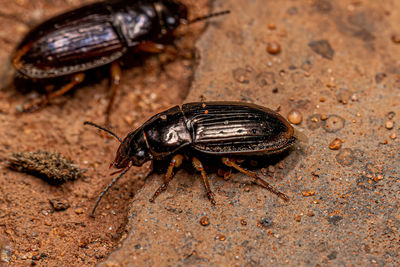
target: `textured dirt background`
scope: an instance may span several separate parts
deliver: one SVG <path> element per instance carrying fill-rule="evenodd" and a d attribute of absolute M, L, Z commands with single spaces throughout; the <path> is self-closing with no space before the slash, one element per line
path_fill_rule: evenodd
<path fill-rule="evenodd" d="M 177 59 L 161 71 L 157 57 L 147 58 L 143 68 L 135 67 L 125 71 L 123 86 L 118 95 L 120 102 L 112 117 L 116 132 L 122 135 L 141 124 L 151 115 L 171 105 L 186 101 L 213 100 L 244 100 L 277 109 L 285 116 L 294 108 L 303 114 L 303 122 L 297 127 L 305 132 L 309 139 L 308 145 L 303 144 L 272 162 L 261 162 L 260 171 L 266 174 L 268 180 L 292 199 L 287 204 L 260 187 L 246 183 L 246 177 L 235 172 L 229 182 L 210 171 L 209 175 L 218 205 L 212 208 L 205 194 L 199 174 L 188 170 L 179 171 L 167 190 L 152 204 L 148 200 L 162 181 L 163 175 L 153 174 L 144 182 L 149 166 L 130 171 L 105 197 L 94 220 L 87 216 L 97 195 L 109 181 L 107 165 L 113 158 L 117 144 L 112 140 L 101 138 L 95 130 L 82 127 L 83 120 L 102 121 L 102 112 L 107 102 L 107 78 L 98 83 L 88 84 L 38 113 L 19 116 L 14 115 L 15 106 L 29 97 L 9 87 L 1 91 L 0 135 L 2 160 L 12 151 L 45 149 L 62 153 L 88 170 L 88 178 L 57 187 L 51 186 L 32 176 L 16 173 L 2 167 L 0 179 L 0 245 L 12 247 L 11 265 L 27 265 L 32 261 L 41 265 L 53 266 L 62 261 L 66 265 L 93 264 L 105 258 L 113 248 L 118 247 L 101 266 L 150 265 L 226 265 L 255 266 L 267 264 L 301 266 L 346 265 L 399 266 L 400 230 L 400 157 L 399 153 L 400 45 L 391 39 L 393 35 L 399 36 L 400 6 L 399 1 L 309 1 L 221 0 L 214 2 L 214 10 L 230 9 L 233 14 L 208 22 L 209 27 L 197 44 L 199 61 L 189 95 L 184 99 L 190 85 L 192 61 Z M 13 70 L 6 66 L 7 58 L 15 45 L 30 25 L 46 16 L 80 4 L 84 1 L 15 1 L 7 4 L 7 10 L 1 11 L 0 23 L 6 26 L 0 32 L 3 86 Z M 201 29 L 201 25 L 195 25 L 178 43 L 190 50 Z M 48 200 L 55 197 L 67 200 L 72 207 L 62 212 L 53 212 Z M 278 42 L 282 48 L 278 55 L 270 55 L 266 49 L 268 42 Z M 207 12 L 206 3 L 199 3 L 191 8 L 195 16 Z M 339 150 L 329 150 L 329 145 L 337 137 L 344 141 Z M 386 127 L 388 121 L 393 122 L 394 127 Z M 206 220 L 210 221 L 206 227 L 200 224 Z"/>
<path fill-rule="evenodd" d="M 108 102 L 108 91 L 109 76 L 108 67 L 90 74 L 87 82 L 69 94 L 54 101 L 52 105 L 36 113 L 20 115 L 16 111 L 15 107 L 39 96 L 35 91 L 30 91 L 30 85 L 14 86 L 13 79 L 14 72 L 9 62 L 9 57 L 14 48 L 30 27 L 54 15 L 94 1 L 74 0 L 62 0 L 10 1 L 0 0 L 0 63 L 0 157 L 1 161 L 0 178 L 0 245 L 2 261 L 9 261 L 11 266 L 26 266 L 32 264 L 43 266 L 74 266 L 85 265 L 92 266 L 104 259 L 118 242 L 125 229 L 128 216 L 128 207 L 148 171 L 148 166 L 134 170 L 113 189 L 107 195 L 101 204 L 96 219 L 89 218 L 89 214 L 98 195 L 110 181 L 108 165 L 114 158 L 118 143 L 113 139 L 103 138 L 96 129 L 82 125 L 86 119 L 101 124 L 105 123 L 103 113 Z M 195 42 L 204 28 L 205 23 L 199 23 L 189 28 L 183 26 L 177 33 L 176 44 L 182 55 L 171 61 L 165 55 L 134 58 L 135 62 L 124 62 L 135 66 L 124 68 L 121 87 L 117 94 L 115 107 L 111 119 L 114 131 L 123 137 L 131 130 L 138 127 L 151 116 L 171 106 L 182 102 L 188 91 L 192 78 L 194 66 Z M 33 176 L 12 171 L 6 168 L 6 158 L 13 152 L 40 150 L 58 152 L 87 170 L 87 178 L 67 183 L 61 186 L 53 186 Z M 189 1 L 182 1 L 188 5 L 191 18 L 210 12 L 208 1 Z M 69 203 L 70 208 L 64 211 L 55 212 L 48 200 L 59 199 L 64 203 Z M 4 253 L 9 249 L 12 253 L 8 260 Z"/>

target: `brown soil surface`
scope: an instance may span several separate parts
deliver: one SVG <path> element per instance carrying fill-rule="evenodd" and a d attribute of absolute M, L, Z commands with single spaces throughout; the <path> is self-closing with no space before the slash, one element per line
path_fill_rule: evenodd
<path fill-rule="evenodd" d="M 169 60 L 166 55 L 142 57 L 138 65 L 124 68 L 123 80 L 111 118 L 113 129 L 122 137 L 158 112 L 178 103 L 203 100 L 246 101 L 278 110 L 284 116 L 295 111 L 291 119 L 309 140 L 272 160 L 261 161 L 259 172 L 274 186 L 289 196 L 290 202 L 285 202 L 266 190 L 250 183 L 243 174 L 233 172 L 229 182 L 206 168 L 217 205 L 212 206 L 207 199 L 200 175 L 189 168 L 178 171 L 166 190 L 151 204 L 148 200 L 163 180 L 161 173 L 148 176 L 150 164 L 132 169 L 105 196 L 98 208 L 95 219 L 90 218 L 89 214 L 98 195 L 110 181 L 108 165 L 114 158 L 118 143 L 82 123 L 87 120 L 102 124 L 109 91 L 107 69 L 94 73 L 89 81 L 39 112 L 20 115 L 15 110 L 16 106 L 38 96 L 35 92 L 22 93 L 23 88 L 12 83 L 13 70 L 9 65 L 9 54 L 30 26 L 54 14 L 82 4 L 87 1 L 70 0 L 0 1 L 2 8 L 0 12 L 0 81 L 3 88 L 0 92 L 0 253 L 11 251 L 10 265 L 73 266 L 83 265 L 122 266 L 399 266 L 400 252 L 400 186 L 399 121 L 400 86 L 399 1 L 337 0 L 279 0 L 215 0 L 213 9 L 217 11 L 229 9 L 232 13 L 228 16 L 210 21 L 205 32 L 203 23 L 181 28 L 176 42 L 180 50 L 196 54 L 192 58 Z M 55 186 L 33 176 L 8 170 L 5 160 L 13 152 L 38 150 L 58 152 L 86 170 L 86 177 Z M 186 0 L 192 17 L 209 12 L 206 1 Z"/>
<path fill-rule="evenodd" d="M 104 124 L 104 111 L 108 102 L 109 89 L 109 77 L 107 68 L 94 72 L 85 83 L 66 95 L 57 99 L 44 109 L 30 114 L 19 114 L 15 107 L 40 96 L 34 91 L 16 86 L 13 80 L 14 71 L 9 62 L 9 57 L 15 47 L 30 27 L 54 15 L 94 1 L 78 0 L 38 0 L 32 1 L 16 0 L 10 1 L 0 0 L 0 59 L 2 63 L 0 70 L 1 83 L 0 100 L 0 159 L 2 163 L 0 173 L 0 242 L 2 253 L 11 250 L 10 266 L 24 266 L 32 264 L 43 266 L 57 266 L 62 262 L 63 266 L 94 265 L 105 258 L 116 245 L 120 237 L 124 234 L 129 204 L 149 170 L 148 166 L 137 168 L 118 183 L 104 198 L 97 211 L 99 218 L 93 219 L 89 214 L 98 195 L 110 181 L 108 165 L 113 160 L 118 144 L 114 139 L 106 138 L 93 128 L 82 125 L 86 120 Z M 129 131 L 139 126 L 152 115 L 173 105 L 181 103 L 188 92 L 195 64 L 195 51 L 194 44 L 204 28 L 205 23 L 199 23 L 188 27 L 182 26 L 177 32 L 176 45 L 183 56 L 170 60 L 164 55 L 135 59 L 140 61 L 132 67 L 124 67 L 122 82 L 117 94 L 111 120 L 114 131 L 123 138 Z M 58 152 L 87 171 L 86 178 L 70 181 L 58 186 L 50 184 L 34 176 L 7 169 L 6 159 L 14 152 L 31 151 L 37 150 Z M 205 14 L 209 11 L 208 1 L 182 0 L 188 6 L 190 18 Z M 71 206 L 65 210 L 56 212 L 50 201 Z M 141 177 L 134 180 L 130 177 Z"/>

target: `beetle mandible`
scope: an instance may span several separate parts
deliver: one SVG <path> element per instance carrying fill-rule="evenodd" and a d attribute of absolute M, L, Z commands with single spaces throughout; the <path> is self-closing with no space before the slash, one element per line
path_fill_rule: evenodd
<path fill-rule="evenodd" d="M 279 153 L 289 148 L 299 138 L 294 129 L 286 119 L 274 111 L 258 105 L 241 102 L 195 102 L 173 107 L 154 116 L 137 129 L 129 133 L 123 140 L 114 133 L 107 129 L 90 122 L 85 123 L 106 131 L 118 139 L 121 143 L 117 151 L 115 159 L 110 166 L 119 169 L 120 175 L 114 179 L 100 195 L 96 202 L 91 214 L 93 217 L 96 208 L 102 197 L 117 180 L 121 177 L 133 166 L 142 166 L 146 161 L 171 158 L 171 162 L 167 170 L 164 182 L 157 190 L 149 201 L 153 202 L 158 195 L 166 189 L 173 176 L 173 170 L 181 165 L 184 158 L 182 154 L 190 153 L 193 165 L 196 170 L 200 171 L 209 200 L 215 206 L 215 202 L 206 173 L 198 155 L 220 156 L 223 164 L 233 168 L 253 178 L 253 182 L 267 189 L 288 202 L 289 198 L 283 193 L 278 191 L 254 172 L 244 169 L 238 163 L 236 159 L 251 156 L 258 156 Z"/>
<path fill-rule="evenodd" d="M 117 61 L 129 50 L 154 53 L 171 50 L 170 47 L 157 43 L 161 39 L 170 34 L 181 24 L 188 24 L 219 15 L 229 13 L 229 11 L 214 13 L 188 21 L 187 7 L 183 4 L 174 0 L 108 0 L 91 4 L 62 14 L 47 20 L 30 31 L 22 40 L 11 57 L 12 63 L 16 70 L 25 77 L 32 79 L 46 79 L 66 76 L 71 77 L 71 81 L 56 91 L 50 93 L 44 98 L 25 107 L 23 111 L 33 111 L 47 104 L 51 99 L 64 94 L 83 81 L 85 76 L 85 71 L 105 65 L 110 64 L 111 80 L 111 91 L 110 98 L 106 111 L 107 121 L 111 110 L 116 91 L 121 79 L 121 70 Z"/>

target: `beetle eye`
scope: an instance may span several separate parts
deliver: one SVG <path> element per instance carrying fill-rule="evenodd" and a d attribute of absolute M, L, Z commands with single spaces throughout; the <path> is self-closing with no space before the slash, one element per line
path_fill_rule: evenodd
<path fill-rule="evenodd" d="M 136 155 L 138 157 L 136 158 L 143 159 L 145 156 L 145 152 L 143 150 L 139 150 L 141 151 L 138 151 Z"/>
<path fill-rule="evenodd" d="M 175 25 L 176 23 L 176 19 L 173 17 L 168 17 L 167 20 L 167 24 L 171 25 Z"/>

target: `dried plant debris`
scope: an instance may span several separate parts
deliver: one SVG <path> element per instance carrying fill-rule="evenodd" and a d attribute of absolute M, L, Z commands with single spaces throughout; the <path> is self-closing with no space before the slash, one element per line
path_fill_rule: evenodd
<path fill-rule="evenodd" d="M 85 169 L 82 169 L 71 161 L 67 159 L 59 153 L 48 152 L 38 150 L 40 151 L 28 152 L 21 152 L 13 153 L 8 159 L 8 167 L 14 170 L 31 174 L 43 179 L 51 184 L 61 184 L 67 181 L 73 180 L 84 177 Z"/>

